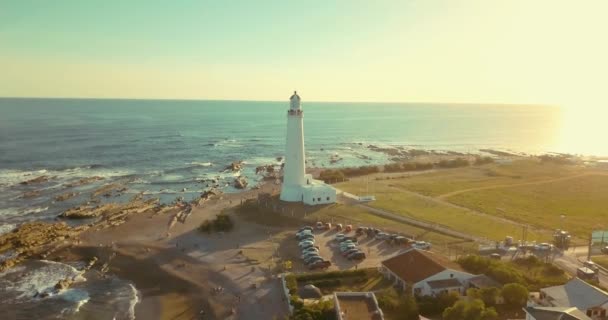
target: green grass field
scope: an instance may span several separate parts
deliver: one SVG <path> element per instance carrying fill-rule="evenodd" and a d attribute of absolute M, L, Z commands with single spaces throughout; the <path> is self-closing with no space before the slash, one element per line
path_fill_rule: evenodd
<path fill-rule="evenodd" d="M 417 239 L 428 241 L 434 244 L 434 247 L 439 250 L 444 249 L 448 246 L 457 243 L 459 247 L 465 250 L 471 249 L 475 245 L 471 243 L 465 243 L 461 240 L 453 237 L 433 232 L 397 221 L 374 215 L 360 207 L 337 204 L 326 207 L 306 217 L 311 223 L 315 221 L 323 221 L 346 224 L 352 224 L 356 226 L 364 225 L 362 226 L 375 227 L 390 232 L 400 233 L 413 236 Z"/>
<path fill-rule="evenodd" d="M 335 185 L 340 189 L 357 194 L 367 193 L 375 195 L 377 200 L 368 205 L 418 219 L 444 225 L 456 230 L 491 239 L 500 240 L 509 235 L 519 238 L 522 231 L 521 224 L 529 225 L 528 240 L 546 241 L 551 240 L 551 231 L 560 227 L 560 215 L 565 214 L 564 228 L 583 238 L 589 231 L 600 226 L 604 228 L 601 219 L 608 216 L 608 173 L 578 166 L 570 165 L 543 164 L 532 160 L 524 160 L 506 164 L 499 164 L 444 170 L 412 175 L 385 175 L 393 178 L 385 179 L 381 173 L 369 177 L 357 178 Z"/>
<path fill-rule="evenodd" d="M 483 190 L 458 194 L 448 198 L 448 201 L 493 215 L 503 217 L 548 229 L 554 229 L 559 228 L 561 221 L 560 215 L 564 215 L 563 228 L 580 237 L 586 238 L 592 229 L 605 230 L 608 226 L 608 176 L 594 175 L 589 175 L 566 180 L 537 185 L 532 185 L 504 188 Z"/>

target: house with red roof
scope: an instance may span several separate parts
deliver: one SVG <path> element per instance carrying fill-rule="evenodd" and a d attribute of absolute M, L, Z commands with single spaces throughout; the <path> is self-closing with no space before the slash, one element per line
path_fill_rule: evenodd
<path fill-rule="evenodd" d="M 427 295 L 431 296 L 443 293 L 456 292 L 463 295 L 469 287 L 469 280 L 476 276 L 466 272 L 457 264 L 442 256 L 426 251 L 413 248 L 401 254 L 386 260 L 382 262 L 380 270 L 388 279 L 393 281 L 397 284 L 404 290 L 410 290 L 415 295 L 423 296 Z"/>

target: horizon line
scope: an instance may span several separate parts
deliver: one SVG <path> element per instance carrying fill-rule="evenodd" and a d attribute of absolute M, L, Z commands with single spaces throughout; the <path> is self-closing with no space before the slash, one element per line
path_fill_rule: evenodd
<path fill-rule="evenodd" d="M 41 100 L 45 99 L 54 100 L 113 100 L 136 101 L 208 101 L 231 102 L 289 102 L 288 98 L 284 100 L 266 100 L 244 99 L 216 99 L 194 98 L 115 98 L 93 97 L 35 97 L 13 96 L 0 96 L 0 99 L 20 99 Z M 346 101 L 330 100 L 326 101 L 320 100 L 304 100 L 304 102 L 323 103 L 367 103 L 390 104 L 439 104 L 462 105 L 493 105 L 516 106 L 533 106 L 556 107 L 562 107 L 558 104 L 540 103 L 516 103 L 494 102 L 450 102 L 428 101 Z"/>

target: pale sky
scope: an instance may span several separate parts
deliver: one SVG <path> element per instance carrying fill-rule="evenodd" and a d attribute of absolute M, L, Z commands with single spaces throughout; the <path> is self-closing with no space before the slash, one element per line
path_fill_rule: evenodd
<path fill-rule="evenodd" d="M 511 0 L 327 1 L 202 1 L 194 0 L 162 1 L 0 0 L 0 96 L 43 97 L 285 100 L 295 88 L 309 101 L 399 101 L 534 103 L 566 105 L 573 109 L 599 110 L 607 108 L 608 76 L 608 1 Z"/>

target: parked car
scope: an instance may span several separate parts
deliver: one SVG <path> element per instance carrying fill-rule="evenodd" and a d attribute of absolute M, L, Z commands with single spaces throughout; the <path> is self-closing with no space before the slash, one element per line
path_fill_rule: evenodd
<path fill-rule="evenodd" d="M 605 254 L 608 254 L 608 246 L 604 246 L 606 247 L 601 248 L 601 252 Z"/>
<path fill-rule="evenodd" d="M 431 245 L 429 242 L 421 241 L 416 241 L 412 244 L 412 248 L 413 247 L 417 249 L 424 250 L 429 250 L 431 249 Z"/>
<path fill-rule="evenodd" d="M 334 238 L 334 240 L 339 241 L 337 242 L 341 242 L 344 239 L 345 235 L 341 233 L 338 233 Z"/>
<path fill-rule="evenodd" d="M 316 237 L 312 234 L 304 234 L 299 236 L 296 238 L 300 241 L 301 241 L 305 239 L 313 239 Z"/>
<path fill-rule="evenodd" d="M 398 236 L 394 238 L 394 243 L 399 245 L 404 244 L 406 244 L 410 242 L 411 241 L 407 238 L 403 236 Z"/>
<path fill-rule="evenodd" d="M 340 252 L 343 252 L 348 251 L 348 250 L 357 248 L 358 247 L 354 244 L 349 244 L 349 245 L 342 247 L 340 247 Z"/>
<path fill-rule="evenodd" d="M 305 250 L 303 249 L 314 248 L 314 247 L 318 248 L 318 246 L 313 245 L 315 244 L 308 243 L 304 243 L 306 244 L 299 245 L 300 249 Z"/>
<path fill-rule="evenodd" d="M 344 242 L 340 243 L 340 246 L 341 248 L 349 245 L 354 245 L 355 243 L 350 240 L 346 240 L 348 241 L 342 241 Z"/>
<path fill-rule="evenodd" d="M 342 253 L 342 255 L 346 257 L 347 256 L 354 252 L 361 251 L 357 248 L 352 248 L 354 249 L 350 249 Z"/>
<path fill-rule="evenodd" d="M 586 267 L 592 270 L 597 273 L 599 272 L 599 268 L 597 264 L 592 261 L 588 260 L 588 261 L 583 262 L 584 267 Z"/>
<path fill-rule="evenodd" d="M 335 226 L 336 231 L 341 231 L 343 229 L 343 225 L 339 223 Z"/>
<path fill-rule="evenodd" d="M 320 261 L 325 260 L 322 257 L 318 256 L 311 256 L 304 260 L 304 264 L 307 265 L 309 265 L 317 261 Z"/>
<path fill-rule="evenodd" d="M 320 230 L 324 229 L 324 224 L 321 222 L 316 222 L 316 229 Z"/>
<path fill-rule="evenodd" d="M 348 224 L 350 225 L 346 225 L 344 230 L 345 230 L 346 233 L 351 232 L 353 228 L 352 225 Z"/>
<path fill-rule="evenodd" d="M 319 256 L 319 253 L 317 252 L 309 252 L 305 253 L 301 255 L 301 259 L 305 260 L 306 259 L 313 256 Z"/>
<path fill-rule="evenodd" d="M 361 235 L 367 232 L 368 229 L 369 231 L 369 228 L 365 227 L 358 227 L 355 232 L 357 235 Z"/>
<path fill-rule="evenodd" d="M 302 249 L 310 247 L 313 247 L 315 243 L 313 243 L 315 242 L 310 240 L 306 240 L 301 242 L 297 245 Z"/>
<path fill-rule="evenodd" d="M 316 247 L 309 247 L 305 249 L 302 249 L 302 253 L 313 252 L 319 252 L 319 249 Z"/>
<path fill-rule="evenodd" d="M 358 251 L 360 252 L 354 252 L 347 256 L 347 259 L 352 260 L 362 260 L 366 259 L 366 256 L 364 252 Z"/>
<path fill-rule="evenodd" d="M 302 227 L 296 232 L 299 233 L 305 230 L 309 230 L 311 232 L 314 230 L 312 226 L 306 226 Z"/>
<path fill-rule="evenodd" d="M 355 237 L 349 237 L 347 236 L 346 238 L 345 236 L 343 241 L 352 241 L 350 242 L 357 243 L 358 241 L 359 240 Z"/>
<path fill-rule="evenodd" d="M 313 231 L 308 230 L 304 230 L 299 232 L 295 234 L 296 238 L 298 238 L 305 235 L 315 235 L 311 232 Z"/>
<path fill-rule="evenodd" d="M 554 246 L 548 243 L 541 243 L 534 246 L 534 249 L 538 251 L 548 251 L 552 250 L 553 247 Z"/>
<path fill-rule="evenodd" d="M 330 224 L 332 223 L 325 223 L 325 228 L 323 229 L 330 230 L 331 230 L 332 225 Z"/>
<path fill-rule="evenodd" d="M 389 235 L 386 233 L 382 232 L 375 234 L 375 239 L 381 240 L 385 240 L 389 239 Z"/>
<path fill-rule="evenodd" d="M 331 266 L 331 262 L 327 260 L 321 260 L 317 261 L 308 265 L 308 267 L 310 270 L 319 269 L 326 269 Z"/>

